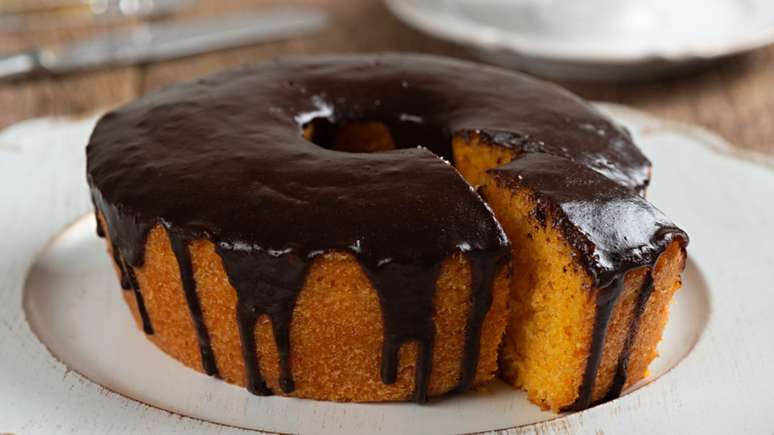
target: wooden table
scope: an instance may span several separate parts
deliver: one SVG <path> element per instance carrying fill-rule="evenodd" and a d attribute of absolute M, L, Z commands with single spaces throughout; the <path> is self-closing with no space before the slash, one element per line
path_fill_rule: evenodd
<path fill-rule="evenodd" d="M 63 114 L 74 115 L 88 113 L 127 101 L 151 89 L 173 82 L 198 76 L 222 69 L 281 55 L 332 52 L 415 51 L 471 58 L 466 49 L 433 39 L 401 23 L 388 12 L 380 0 L 202 0 L 185 15 L 217 14 L 240 10 L 287 4 L 312 5 L 327 8 L 333 16 L 332 25 L 323 33 L 311 37 L 230 50 L 162 63 L 98 71 L 57 78 L 43 78 L 0 86 L 0 127 L 32 117 Z M 747 55 L 730 59 L 691 76 L 642 83 L 613 85 L 563 84 L 588 99 L 618 102 L 648 111 L 664 118 L 702 125 L 718 133 L 739 147 L 774 154 L 774 46 Z M 30 30 L 5 35 L 0 40 L 0 50 L 22 49 L 38 44 L 53 44 L 73 40 L 105 29 Z"/>

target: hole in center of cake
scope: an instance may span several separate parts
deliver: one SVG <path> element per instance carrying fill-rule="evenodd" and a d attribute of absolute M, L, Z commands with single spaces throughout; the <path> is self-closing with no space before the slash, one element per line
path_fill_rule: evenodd
<path fill-rule="evenodd" d="M 368 153 L 381 152 L 404 148 L 424 147 L 447 160 L 452 162 L 451 141 L 450 135 L 443 129 L 424 123 L 414 119 L 402 118 L 396 121 L 368 120 L 352 120 L 332 121 L 326 118 L 316 118 L 305 125 L 303 129 L 304 138 L 323 148 L 344 152 L 359 153 Z"/>

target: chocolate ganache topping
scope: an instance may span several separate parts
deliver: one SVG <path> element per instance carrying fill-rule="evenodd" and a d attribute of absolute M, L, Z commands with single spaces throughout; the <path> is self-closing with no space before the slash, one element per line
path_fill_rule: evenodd
<path fill-rule="evenodd" d="M 672 241 L 679 240 L 684 250 L 689 240 L 687 234 L 676 226 L 659 210 L 639 195 L 584 166 L 569 160 L 552 155 L 535 153 L 525 155 L 507 164 L 488 171 L 498 182 L 513 188 L 525 187 L 533 194 L 536 205 L 535 216 L 539 222 L 546 224 L 548 216 L 552 217 L 553 225 L 561 228 L 562 232 L 585 264 L 593 279 L 594 286 L 601 289 L 597 297 L 597 308 L 591 350 L 578 399 L 565 410 L 581 410 L 591 405 L 594 382 L 601 359 L 608 324 L 614 308 L 624 288 L 624 277 L 627 272 L 640 267 L 650 267 L 638 296 L 633 323 L 630 327 L 611 388 L 603 401 L 620 396 L 626 379 L 626 367 L 639 320 L 653 289 L 652 271 L 660 255 Z"/>
<path fill-rule="evenodd" d="M 433 293 L 442 260 L 458 251 L 466 254 L 474 278 L 459 389 L 469 388 L 475 375 L 481 325 L 490 305 L 492 282 L 509 258 L 508 240 L 488 207 L 449 163 L 452 136 L 475 134 L 491 142 L 525 153 L 545 153 L 571 160 L 613 181 L 624 192 L 643 192 L 649 181 L 650 163 L 632 143 L 629 134 L 567 91 L 511 72 L 433 56 L 387 54 L 308 57 L 267 62 L 159 90 L 105 115 L 98 124 L 87 148 L 87 174 L 96 210 L 104 219 L 116 262 L 123 274 L 122 286 L 135 293 L 146 333 L 153 331 L 133 269 L 143 266 L 145 240 L 151 228 L 161 224 L 168 232 L 179 265 L 183 287 L 199 339 L 204 371 L 219 374 L 197 297 L 187 243 L 195 238 L 212 240 L 238 298 L 237 314 L 250 392 L 270 394 L 257 364 L 253 332 L 259 315 L 270 317 L 281 362 L 280 388 L 290 393 L 294 388 L 290 364 L 289 325 L 295 303 L 312 260 L 325 252 L 342 251 L 355 255 L 378 292 L 384 320 L 382 379 L 387 384 L 395 382 L 398 348 L 407 341 L 419 342 L 415 399 L 425 401 L 433 342 Z M 332 125 L 353 121 L 378 121 L 387 126 L 401 149 L 365 154 L 337 152 L 303 139 L 303 126 L 319 121 Z"/>

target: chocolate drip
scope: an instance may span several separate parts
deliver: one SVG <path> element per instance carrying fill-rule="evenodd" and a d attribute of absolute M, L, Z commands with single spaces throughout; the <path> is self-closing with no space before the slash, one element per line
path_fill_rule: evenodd
<path fill-rule="evenodd" d="M 120 285 L 123 290 L 131 290 L 135 297 L 138 312 L 141 319 L 143 330 L 146 334 L 153 334 L 154 332 L 147 309 L 145 305 L 144 298 L 140 290 L 139 282 L 137 280 L 133 268 L 129 266 L 124 258 L 120 253 L 118 246 L 113 242 L 111 236 L 111 249 L 114 263 L 117 265 L 120 275 Z M 102 227 L 98 219 L 98 228 Z"/>
<path fill-rule="evenodd" d="M 598 369 L 601 361 L 605 340 L 607 334 L 608 326 L 613 310 L 624 288 L 624 273 L 617 277 L 607 286 L 600 289 L 597 298 L 597 304 L 592 336 L 590 353 L 587 360 L 582 382 L 579 391 L 578 397 L 574 403 L 563 408 L 561 412 L 578 411 L 587 408 L 592 404 L 592 396 Z"/>
<path fill-rule="evenodd" d="M 127 264 L 125 260 L 120 254 L 117 247 L 113 242 L 112 249 L 114 262 L 118 267 L 120 274 L 120 284 L 123 290 L 131 290 L 135 297 L 138 312 L 141 319 L 143 330 L 146 334 L 153 334 L 154 332 L 147 309 L 145 305 L 144 298 L 140 290 L 139 282 L 137 280 L 133 268 Z"/>
<path fill-rule="evenodd" d="M 620 397 L 628 375 L 628 364 L 633 344 L 637 334 L 640 321 L 648 301 L 654 290 L 652 271 L 655 266 L 655 261 L 646 275 L 636 302 L 634 316 L 627 330 L 627 335 L 619 359 L 611 386 L 605 396 L 592 404 L 592 395 L 599 365 L 601 360 L 607 330 L 612 313 L 623 292 L 624 278 L 628 271 L 623 271 L 616 277 L 611 285 L 601 290 L 597 300 L 597 304 L 591 349 L 578 399 L 561 411 L 578 411 L 593 405 L 606 402 Z"/>
<path fill-rule="evenodd" d="M 295 389 L 290 364 L 290 324 L 298 295 L 303 286 L 308 269 L 309 261 L 296 255 L 271 252 L 223 243 L 217 243 L 216 249 L 222 261 L 230 282 L 237 292 L 237 319 L 240 335 L 247 379 L 247 389 L 255 394 L 268 395 L 272 393 L 266 384 L 260 371 L 255 338 L 255 328 L 260 317 L 265 315 L 270 319 L 276 346 L 279 354 L 280 374 L 279 384 L 284 393 L 290 393 Z"/>
<path fill-rule="evenodd" d="M 119 252 L 118 247 L 111 240 L 111 249 L 114 263 L 117 265 L 120 275 L 120 285 L 123 290 L 131 290 L 135 297 L 138 312 L 141 319 L 143 330 L 146 334 L 153 334 L 153 328 L 144 302 L 144 298 L 139 288 L 140 287 L 133 270 L 126 262 Z M 102 225 L 98 224 L 99 228 Z"/>
<path fill-rule="evenodd" d="M 638 332 L 640 323 L 648 301 L 654 290 L 653 273 L 653 267 L 646 275 L 641 289 L 638 295 L 636 303 L 634 316 L 629 326 L 623 350 L 622 350 L 611 387 L 603 401 L 608 401 L 619 397 L 625 385 L 628 374 L 628 365 L 631 354 L 632 348 Z"/>
<path fill-rule="evenodd" d="M 477 252 L 466 255 L 471 268 L 471 306 L 466 328 L 463 355 L 460 372 L 460 380 L 455 390 L 464 391 L 470 388 L 474 382 L 479 360 L 481 332 L 486 315 L 491 307 L 494 284 L 497 273 L 505 266 L 509 257 L 501 252 L 489 253 Z"/>
<path fill-rule="evenodd" d="M 190 252 L 187 241 L 173 232 L 168 230 L 167 233 L 171 244 L 171 248 L 176 258 L 180 273 L 180 277 L 188 308 L 195 327 L 201 358 L 202 367 L 206 374 L 214 376 L 219 376 L 214 354 L 211 344 L 209 333 L 206 327 L 196 286 Z"/>
<path fill-rule="evenodd" d="M 433 321 L 436 282 L 441 266 L 440 261 L 433 264 L 405 264 L 391 263 L 379 265 L 365 264 L 365 270 L 376 289 L 381 303 L 384 326 L 384 336 L 381 369 L 381 379 L 386 384 L 393 384 L 397 379 L 398 353 L 402 344 L 413 340 L 418 344 L 415 378 L 415 387 L 414 400 L 420 402 L 426 401 L 429 376 L 432 366 L 432 351 L 435 334 L 435 325 Z"/>
<path fill-rule="evenodd" d="M 135 296 L 138 311 L 140 315 L 144 333 L 149 335 L 153 334 L 154 330 L 148 313 L 140 287 L 135 275 L 134 270 L 130 265 L 129 267 L 123 259 L 122 260 L 123 268 L 125 268 L 124 274 L 128 277 L 129 286 L 130 286 Z"/>
<path fill-rule="evenodd" d="M 92 201 L 95 206 L 95 216 L 101 215 L 105 221 L 111 245 L 111 249 L 114 262 L 119 270 L 121 287 L 125 290 L 132 290 L 135 297 L 138 312 L 140 316 L 144 332 L 149 335 L 155 333 L 153 328 L 138 281 L 135 275 L 134 268 L 140 267 L 144 264 L 145 242 L 148 234 L 154 223 L 153 221 L 146 221 L 130 215 L 124 215 L 116 208 L 105 204 L 100 194 L 92 189 Z M 105 236 L 105 229 L 97 216 L 97 235 Z"/>
<path fill-rule="evenodd" d="M 115 243 L 111 242 L 111 248 L 113 260 L 117 266 L 119 271 L 120 277 L 119 281 L 120 285 L 123 290 L 129 290 L 133 289 L 132 281 L 129 276 L 128 268 L 120 254 L 118 248 Z"/>

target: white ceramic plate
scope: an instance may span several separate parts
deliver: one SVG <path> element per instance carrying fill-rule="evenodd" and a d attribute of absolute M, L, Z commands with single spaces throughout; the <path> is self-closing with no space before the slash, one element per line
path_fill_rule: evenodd
<path fill-rule="evenodd" d="M 65 122 L 47 119 L 27 122 L 0 133 L 0 241 L 0 432 L 32 433 L 236 433 L 247 427 L 282 432 L 325 433 L 446 433 L 506 429 L 511 433 L 540 431 L 594 433 L 598 430 L 633 433 L 762 433 L 771 429 L 774 386 L 771 309 L 774 305 L 774 295 L 767 290 L 774 279 L 770 250 L 774 243 L 774 170 L 724 154 L 722 141 L 698 129 L 665 123 L 617 106 L 604 106 L 615 118 L 629 126 L 657 169 L 649 197 L 691 235 L 690 261 L 680 293 L 649 382 L 615 401 L 578 413 L 560 416 L 541 412 L 519 393 L 497 384 L 488 392 L 451 397 L 427 405 L 401 404 L 342 404 L 250 395 L 243 390 L 193 372 L 156 350 L 131 323 L 100 240 L 96 239 L 91 219 L 77 219 L 90 209 L 84 178 L 83 147 L 95 121 Z"/>
<path fill-rule="evenodd" d="M 388 7 L 403 21 L 431 35 L 468 46 L 484 60 L 553 78 L 580 81 L 620 81 L 651 78 L 694 68 L 711 60 L 745 52 L 774 42 L 774 2 L 769 0 L 445 0 L 386 0 Z"/>

